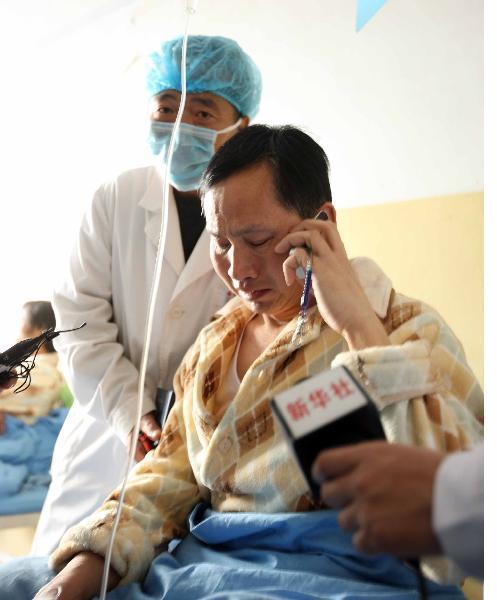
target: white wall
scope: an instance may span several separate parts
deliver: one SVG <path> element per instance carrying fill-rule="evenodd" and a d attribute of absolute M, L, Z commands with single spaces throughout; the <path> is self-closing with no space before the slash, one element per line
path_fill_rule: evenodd
<path fill-rule="evenodd" d="M 355 33 L 355 0 L 199 0 L 198 11 L 192 22 L 192 32 L 235 37 L 261 67 L 264 79 L 264 95 L 258 122 L 293 123 L 304 127 L 324 145 L 332 163 L 331 178 L 336 205 L 342 207 L 482 190 L 483 74 L 482 70 L 483 0 L 390 0 L 359 33 Z M 0 315 L 0 350 L 14 338 L 20 305 L 26 300 L 47 297 L 60 276 L 80 217 L 98 183 L 118 171 L 145 160 L 146 104 L 143 87 L 143 54 L 158 40 L 183 33 L 183 1 L 54 0 L 50 2 L 3 0 L 0 6 L 0 51 L 2 58 L 2 92 L 0 96 L 0 159 L 2 167 L 2 203 L 0 253 L 9 273 L 2 281 L 2 311 Z"/>
<path fill-rule="evenodd" d="M 262 68 L 264 79 L 264 95 L 258 122 L 293 123 L 303 126 L 320 140 L 329 154 L 332 165 L 332 188 L 339 206 L 359 205 L 479 190 L 483 187 L 483 4 L 480 0 L 390 0 L 359 33 L 355 33 L 355 0 L 245 0 L 237 2 L 199 0 L 198 13 L 192 21 L 192 32 L 234 36 Z M 142 23 L 155 23 L 153 33 L 161 37 L 166 18 L 164 5 L 155 4 L 156 9 Z M 183 3 L 176 1 L 178 12 Z"/>

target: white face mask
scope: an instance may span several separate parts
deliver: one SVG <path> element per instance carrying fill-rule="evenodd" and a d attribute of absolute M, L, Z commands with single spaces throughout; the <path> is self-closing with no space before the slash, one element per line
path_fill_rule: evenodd
<path fill-rule="evenodd" d="M 215 142 L 218 135 L 235 130 L 242 121 L 241 117 L 236 123 L 221 130 L 215 130 L 196 126 L 184 123 L 180 124 L 175 146 L 172 157 L 170 176 L 172 185 L 180 191 L 196 190 L 200 183 L 201 177 L 207 165 L 215 152 Z M 149 144 L 153 154 L 160 155 L 162 160 L 166 160 L 174 123 L 158 121 L 152 121 L 149 138 Z"/>

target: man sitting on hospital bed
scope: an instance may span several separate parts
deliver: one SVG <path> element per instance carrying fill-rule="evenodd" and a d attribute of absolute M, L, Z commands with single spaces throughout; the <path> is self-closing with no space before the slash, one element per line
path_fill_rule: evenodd
<path fill-rule="evenodd" d="M 176 402 L 164 428 L 158 447 L 135 467 L 128 483 L 123 511 L 114 546 L 109 588 L 120 584 L 109 598 L 187 597 L 208 599 L 228 590 L 231 598 L 323 598 L 337 591 L 342 599 L 362 595 L 369 598 L 411 598 L 416 579 L 408 568 L 388 557 L 372 558 L 354 552 L 350 539 L 333 522 L 334 511 L 325 511 L 311 498 L 305 481 L 270 411 L 269 400 L 277 393 L 333 365 L 346 365 L 367 386 L 381 413 L 388 440 L 451 450 L 469 447 L 481 438 L 482 391 L 466 362 L 461 345 L 439 314 L 423 303 L 397 293 L 380 267 L 367 258 L 349 260 L 339 235 L 328 178 L 328 161 L 322 148 L 297 128 L 253 125 L 229 140 L 212 159 L 203 178 L 203 204 L 211 240 L 211 258 L 217 273 L 236 296 L 202 332 L 185 357 L 175 376 Z M 98 511 L 67 532 L 50 559 L 50 567 L 63 570 L 46 585 L 43 594 L 61 588 L 60 599 L 91 598 L 97 594 L 118 497 L 117 489 Z M 291 343 L 297 320 L 302 284 L 296 276 L 298 266 L 305 266 L 312 252 L 314 306 L 310 309 L 300 348 Z M 11 577 L 33 593 L 53 576 L 46 567 L 46 559 L 38 559 L 37 582 L 28 583 L 27 562 L 11 565 Z M 431 584 L 436 598 L 463 598 L 456 588 Z M 186 537 L 172 555 L 162 552 L 171 539 Z M 198 508 L 188 517 L 193 508 L 203 500 L 213 509 Z M 324 210 L 329 220 L 314 220 Z M 162 586 L 159 595 L 150 595 L 157 585 Z"/>

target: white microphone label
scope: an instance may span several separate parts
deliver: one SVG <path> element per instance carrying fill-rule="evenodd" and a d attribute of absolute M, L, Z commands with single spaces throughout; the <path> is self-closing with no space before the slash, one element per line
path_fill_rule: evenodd
<path fill-rule="evenodd" d="M 367 400 L 359 386 L 344 367 L 337 367 L 312 377 L 275 396 L 274 400 L 279 412 L 295 440 L 367 404 Z"/>

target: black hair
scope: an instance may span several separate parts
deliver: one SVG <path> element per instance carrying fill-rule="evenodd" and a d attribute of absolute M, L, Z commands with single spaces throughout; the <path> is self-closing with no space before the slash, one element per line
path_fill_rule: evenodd
<path fill-rule="evenodd" d="M 55 315 L 51 303 L 48 301 L 29 301 L 24 304 L 22 308 L 25 310 L 28 326 L 33 329 L 39 329 L 44 331 L 50 328 L 55 328 L 56 324 Z M 47 340 L 45 343 L 45 348 L 47 352 L 55 352 L 52 340 Z"/>
<path fill-rule="evenodd" d="M 323 148 L 308 135 L 294 126 L 271 126 L 256 124 L 243 129 L 223 144 L 210 161 L 203 175 L 200 188 L 202 198 L 208 190 L 237 172 L 259 163 L 268 163 L 272 169 L 274 185 L 280 202 L 285 208 L 295 211 L 303 218 L 313 218 L 323 202 L 332 202 L 331 188 L 328 175 L 329 163 Z"/>

